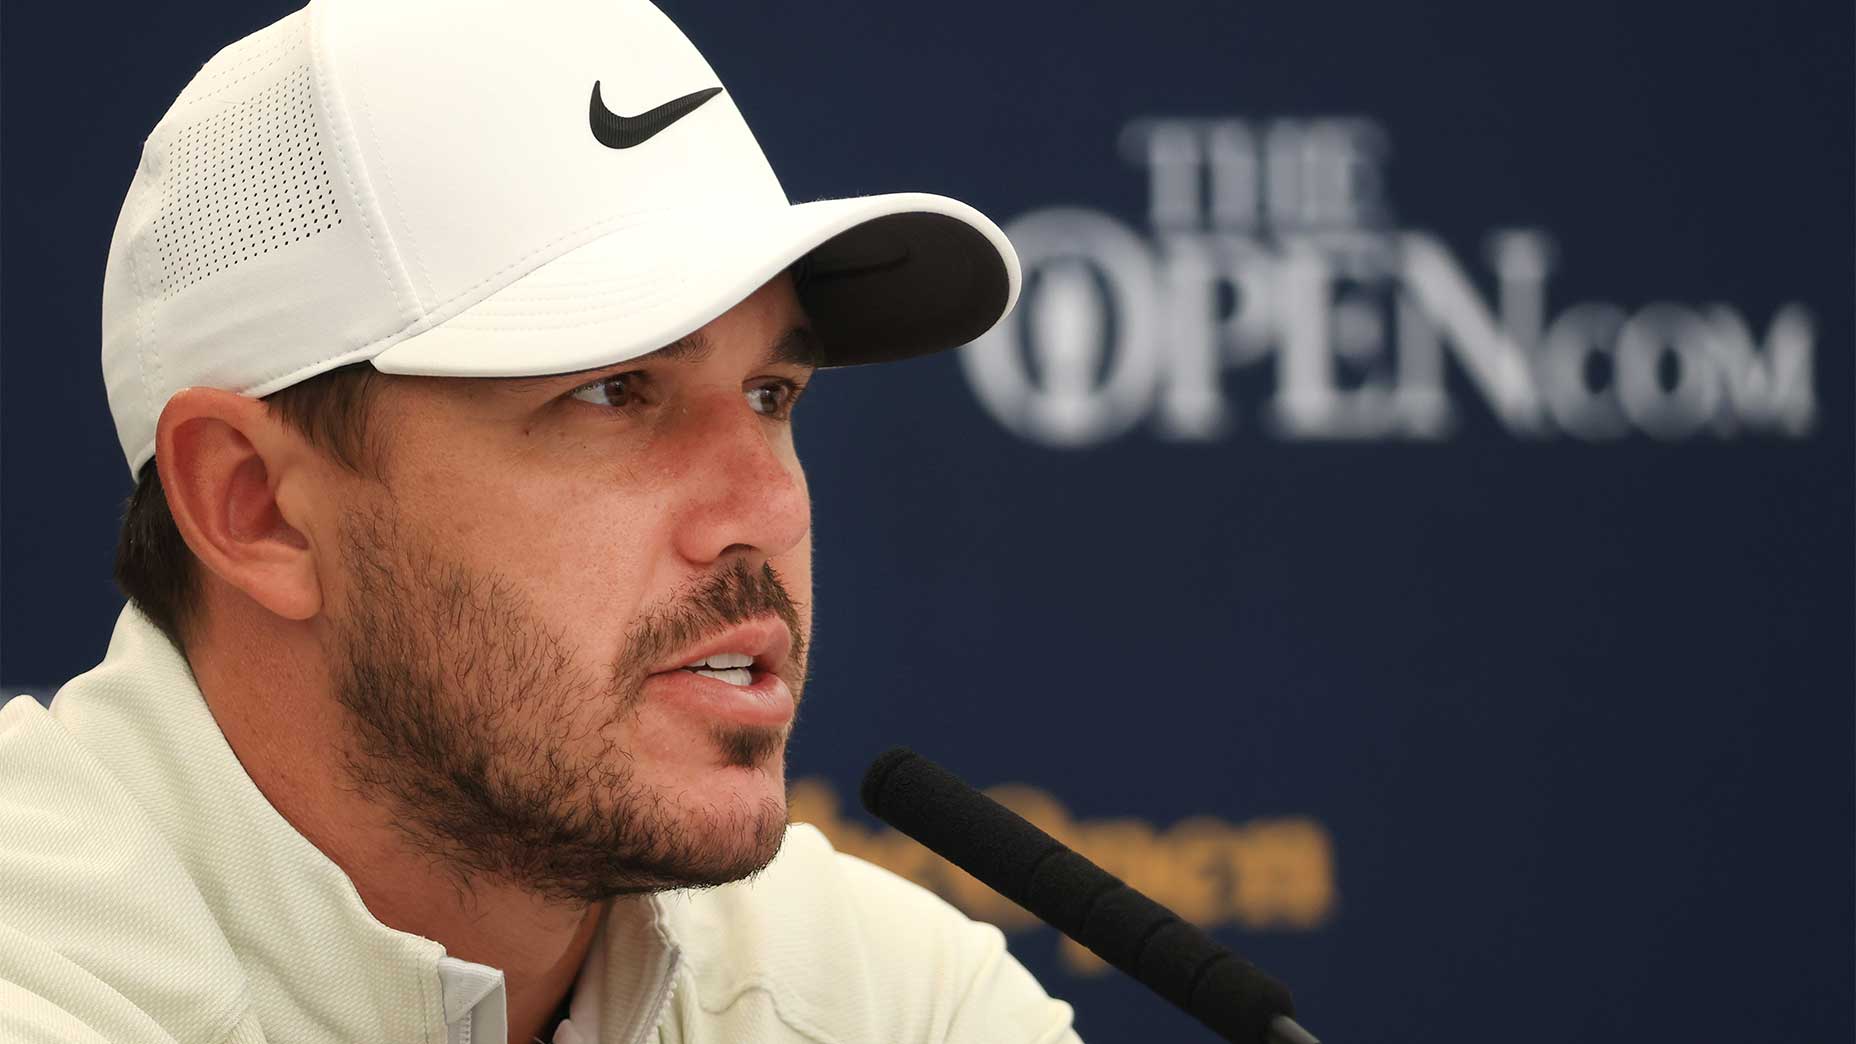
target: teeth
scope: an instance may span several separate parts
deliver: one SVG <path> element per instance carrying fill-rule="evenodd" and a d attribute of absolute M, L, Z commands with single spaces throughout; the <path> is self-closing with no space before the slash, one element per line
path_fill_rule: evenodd
<path fill-rule="evenodd" d="M 738 653 L 721 653 L 684 665 L 686 669 L 710 668 L 722 670 L 748 667 L 752 665 L 753 657 Z"/>
<path fill-rule="evenodd" d="M 734 668 L 717 670 L 692 668 L 692 672 L 698 675 L 715 679 L 733 685 L 745 687 L 752 683 L 752 672 L 744 668 Z"/>

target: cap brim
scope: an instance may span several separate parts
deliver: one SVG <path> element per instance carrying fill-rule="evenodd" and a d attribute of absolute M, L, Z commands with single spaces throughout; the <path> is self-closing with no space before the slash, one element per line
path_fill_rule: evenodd
<path fill-rule="evenodd" d="M 1010 311 L 1021 286 L 1018 259 L 1002 232 L 984 215 L 957 200 L 931 194 L 903 193 L 812 202 L 751 214 L 655 213 L 626 224 L 540 265 L 430 328 L 407 337 L 374 356 L 373 365 L 384 372 L 437 376 L 532 376 L 598 368 L 653 352 L 707 324 L 802 258 L 798 292 L 831 366 L 887 361 L 955 347 L 981 336 Z"/>

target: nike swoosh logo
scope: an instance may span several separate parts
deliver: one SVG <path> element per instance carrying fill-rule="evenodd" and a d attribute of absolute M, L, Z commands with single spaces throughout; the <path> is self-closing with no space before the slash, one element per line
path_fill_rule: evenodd
<path fill-rule="evenodd" d="M 697 91 L 669 101 L 636 116 L 621 116 L 610 111 L 602 101 L 599 81 L 593 86 L 589 107 L 589 119 L 593 135 L 604 146 L 615 149 L 631 148 L 648 140 L 722 91 L 720 86 Z"/>

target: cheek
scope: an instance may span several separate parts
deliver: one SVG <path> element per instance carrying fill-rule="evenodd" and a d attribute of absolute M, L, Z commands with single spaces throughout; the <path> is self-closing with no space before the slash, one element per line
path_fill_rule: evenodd
<path fill-rule="evenodd" d="M 770 562 L 785 582 L 792 597 L 801 604 L 802 616 L 809 616 L 811 601 L 812 554 L 811 506 L 808 483 L 805 472 L 790 443 L 787 448 L 789 456 L 788 465 L 803 505 L 805 526 L 804 535 L 793 547 L 773 557 Z"/>
<path fill-rule="evenodd" d="M 812 620 L 812 549 L 811 506 L 806 475 L 790 441 L 783 447 L 786 464 L 797 490 L 799 508 L 803 513 L 804 533 L 791 547 L 771 556 L 768 561 L 780 578 L 788 594 L 795 602 L 800 619 L 802 635 L 809 640 Z"/>
<path fill-rule="evenodd" d="M 812 550 L 809 531 L 807 537 L 792 549 L 771 559 L 770 563 L 780 578 L 790 596 L 796 603 L 802 626 L 801 631 L 809 638 L 812 618 Z"/>
<path fill-rule="evenodd" d="M 602 679 L 622 649 L 627 631 L 661 579 L 655 572 L 664 560 L 664 517 L 650 491 L 620 491 L 612 484 L 533 473 L 506 476 L 502 481 L 479 481 L 468 489 L 448 491 L 440 548 L 469 565 L 478 575 L 495 576 L 508 585 L 546 631 L 563 639 L 565 652 Z"/>
<path fill-rule="evenodd" d="M 512 550 L 512 558 L 525 563 L 521 580 L 537 608 L 545 615 L 549 629 L 564 636 L 571 652 L 595 661 L 587 666 L 606 672 L 624 651 L 626 636 L 665 579 L 658 575 L 665 561 L 661 520 L 636 501 L 619 501 L 609 495 L 603 499 L 564 507 L 557 501 L 551 512 L 535 516 L 548 521 L 515 534 L 512 539 L 528 539 L 529 546 Z"/>

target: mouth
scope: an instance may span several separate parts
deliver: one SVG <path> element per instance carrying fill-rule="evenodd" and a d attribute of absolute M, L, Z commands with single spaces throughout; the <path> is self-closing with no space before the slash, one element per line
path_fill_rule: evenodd
<path fill-rule="evenodd" d="M 665 662 L 648 679 L 650 690 L 705 724 L 724 722 L 747 726 L 784 727 L 791 722 L 797 703 L 794 689 L 782 675 L 789 669 L 792 636 L 784 622 L 770 617 L 746 622 L 710 637 L 676 654 L 675 661 Z"/>
<path fill-rule="evenodd" d="M 720 653 L 694 663 L 685 665 L 681 670 L 729 684 L 743 686 L 752 684 L 754 659 L 744 654 L 732 653 Z"/>
<path fill-rule="evenodd" d="M 783 675 L 791 652 L 792 636 L 784 622 L 770 616 L 741 623 L 677 654 L 675 664 L 663 664 L 655 674 L 685 672 L 736 686 L 748 686 L 764 675 Z"/>

